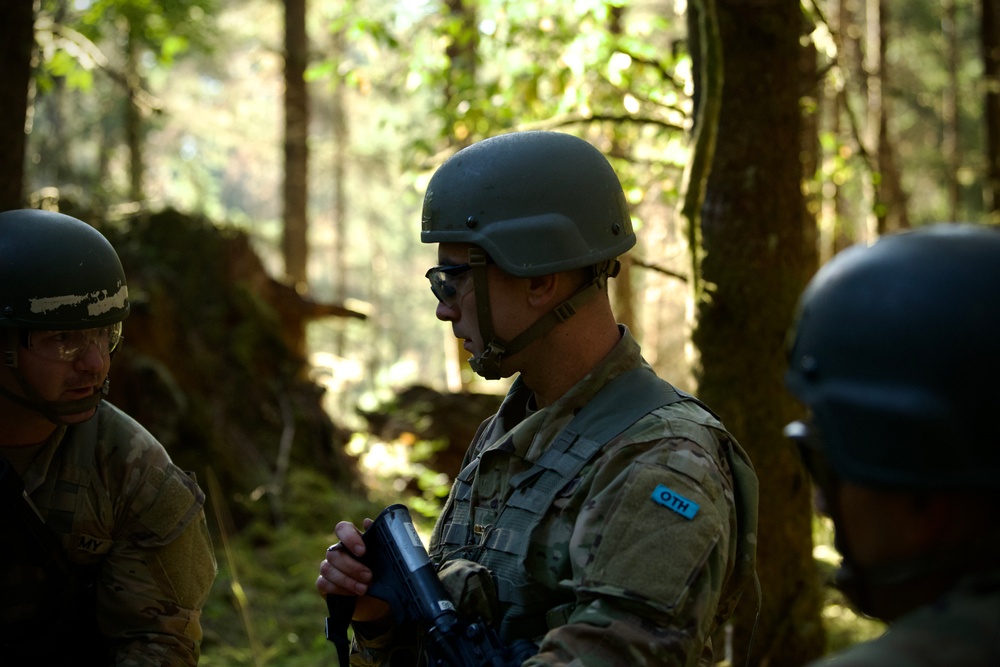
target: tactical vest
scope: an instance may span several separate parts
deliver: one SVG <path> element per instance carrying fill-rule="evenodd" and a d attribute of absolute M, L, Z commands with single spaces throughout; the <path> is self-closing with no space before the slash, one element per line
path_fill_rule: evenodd
<path fill-rule="evenodd" d="M 497 585 L 497 596 L 504 610 L 499 633 L 504 642 L 534 638 L 566 621 L 550 612 L 556 606 L 568 605 L 575 600 L 572 592 L 566 591 L 562 600 L 554 599 L 553 591 L 532 582 L 524 567 L 531 542 L 531 537 L 557 496 L 603 448 L 608 442 L 655 409 L 683 401 L 693 401 L 712 414 L 698 399 L 675 388 L 646 368 L 635 368 L 610 381 L 576 415 L 532 466 L 508 480 L 513 492 L 491 526 L 473 526 L 474 518 L 471 502 L 474 481 L 480 460 L 479 456 L 465 467 L 456 478 L 450 519 L 442 530 L 436 552 L 467 557 L 470 550 L 478 554 L 477 561 L 492 571 Z"/>

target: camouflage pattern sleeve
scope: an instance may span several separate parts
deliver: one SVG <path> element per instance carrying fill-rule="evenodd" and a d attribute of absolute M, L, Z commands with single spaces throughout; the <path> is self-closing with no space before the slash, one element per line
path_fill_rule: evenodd
<path fill-rule="evenodd" d="M 106 480 L 109 505 L 95 512 L 96 524 L 79 526 L 83 534 L 104 534 L 108 537 L 95 592 L 99 628 L 114 648 L 114 664 L 118 667 L 176 667 L 198 665 L 202 635 L 201 611 L 216 575 L 217 568 L 204 512 L 205 495 L 193 478 L 172 463 L 165 449 L 143 427 L 111 405 L 103 406 L 98 439 L 99 476 Z"/>
<path fill-rule="evenodd" d="M 531 667 L 546 665 L 631 666 L 644 665 L 689 666 L 711 656 L 710 638 L 725 583 L 732 569 L 734 515 L 730 479 L 717 452 L 717 441 L 708 428 L 672 419 L 669 433 L 659 442 L 633 436 L 609 451 L 592 468 L 575 497 L 582 497 L 569 540 L 572 578 L 559 584 L 572 590 L 577 601 L 562 612 L 565 624 L 549 616 L 550 631 L 541 639 L 539 654 L 524 664 Z M 564 515 L 576 512 L 572 500 L 563 507 Z"/>
<path fill-rule="evenodd" d="M 144 480 L 128 511 L 135 514 L 125 527 L 126 534 L 115 540 L 103 567 L 98 585 L 97 607 L 100 630 L 116 645 L 115 665 L 122 667 L 157 665 L 167 667 L 197 664 L 202 636 L 200 618 L 201 610 L 216 575 L 216 565 L 203 509 L 204 497 L 193 480 L 170 463 L 163 467 L 148 467 L 144 473 Z"/>

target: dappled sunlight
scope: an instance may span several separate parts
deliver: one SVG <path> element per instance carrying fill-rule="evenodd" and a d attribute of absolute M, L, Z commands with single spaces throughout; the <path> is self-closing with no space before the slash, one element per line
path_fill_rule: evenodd
<path fill-rule="evenodd" d="M 829 545 L 823 544 L 819 544 L 814 547 L 813 552 L 814 559 L 828 563 L 832 565 L 837 565 L 841 559 L 840 555 L 834 548 Z"/>
<path fill-rule="evenodd" d="M 436 448 L 437 444 L 420 440 L 412 433 L 404 433 L 398 439 L 388 442 L 371 435 L 355 433 L 347 447 L 347 454 L 356 457 L 365 485 L 375 497 L 390 498 L 407 505 L 414 513 L 414 520 L 426 541 L 428 535 L 424 533 L 440 511 L 441 503 L 450 488 L 451 480 L 447 474 L 433 470 L 423 463 Z M 425 526 L 421 527 L 420 517 L 426 518 Z"/>

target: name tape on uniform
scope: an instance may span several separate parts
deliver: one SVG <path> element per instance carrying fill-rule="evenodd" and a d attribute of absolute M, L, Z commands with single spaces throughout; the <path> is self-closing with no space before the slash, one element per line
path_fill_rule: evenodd
<path fill-rule="evenodd" d="M 651 497 L 657 503 L 674 511 L 689 520 L 693 519 L 700 508 L 698 504 L 691 500 L 684 497 L 660 483 L 654 491 Z"/>

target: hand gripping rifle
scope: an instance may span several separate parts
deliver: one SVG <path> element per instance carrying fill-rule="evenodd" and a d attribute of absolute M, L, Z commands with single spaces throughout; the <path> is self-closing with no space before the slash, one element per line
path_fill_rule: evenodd
<path fill-rule="evenodd" d="M 359 560 L 373 571 L 373 578 L 367 594 L 388 602 L 397 625 L 415 624 L 425 632 L 424 652 L 429 667 L 509 667 L 520 664 L 538 650 L 530 641 L 520 640 L 509 646 L 505 645 L 491 626 L 479 619 L 470 622 L 460 617 L 438 577 L 412 521 L 408 510 L 404 505 L 394 504 L 384 509 L 363 536 L 367 552 Z M 346 631 L 354 611 L 356 596 L 327 595 L 327 604 L 330 615 L 326 625 L 326 637 L 337 646 L 341 667 L 349 667 L 349 647 Z"/>

